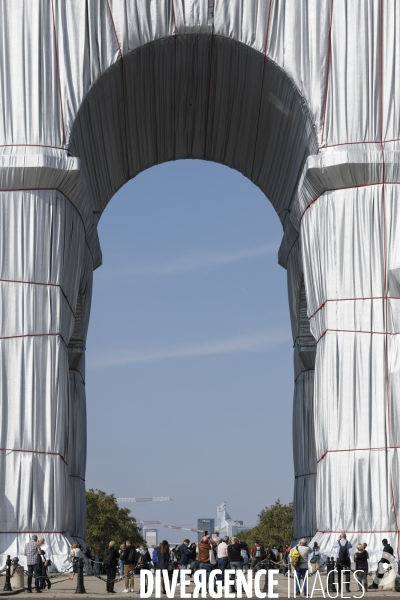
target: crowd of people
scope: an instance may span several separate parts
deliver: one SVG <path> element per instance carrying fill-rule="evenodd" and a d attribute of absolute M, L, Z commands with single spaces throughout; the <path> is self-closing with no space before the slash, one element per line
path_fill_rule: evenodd
<path fill-rule="evenodd" d="M 80 560 L 85 564 L 87 574 L 106 575 L 106 592 L 115 594 L 114 583 L 119 580 L 124 580 L 123 594 L 134 591 L 135 575 L 140 574 L 140 569 L 166 570 L 171 580 L 175 569 L 179 569 L 177 585 L 181 585 L 181 576 L 184 571 L 189 569 L 193 575 L 197 570 L 204 570 L 207 593 L 209 589 L 210 574 L 215 569 L 221 570 L 214 579 L 214 586 L 218 580 L 223 586 L 225 570 L 242 571 L 264 569 L 268 572 L 271 568 L 285 574 L 292 568 L 296 584 L 296 593 L 300 594 L 301 588 L 306 597 L 308 593 L 307 584 L 310 562 L 315 573 L 320 568 L 321 554 L 317 541 L 310 548 L 305 538 L 292 546 L 265 548 L 257 539 L 250 549 L 247 544 L 236 537 L 223 537 L 217 542 L 206 532 L 197 545 L 188 539 L 172 547 L 165 539 L 156 547 L 149 549 L 142 544 L 137 550 L 129 539 L 118 548 L 114 541 L 110 541 L 108 549 L 103 556 L 98 556 L 92 548 L 88 547 L 84 553 L 76 542 L 71 546 L 72 572 L 70 579 L 74 579 Z M 50 550 L 43 537 L 32 535 L 31 540 L 25 546 L 25 554 L 28 574 L 27 591 L 41 593 L 46 587 L 51 588 L 51 582 L 46 570 L 51 566 Z M 377 588 L 385 572 L 384 565 L 394 559 L 394 552 L 387 539 L 382 539 L 383 551 L 374 581 L 367 589 L 367 576 L 369 571 L 367 546 L 364 542 L 357 544 L 353 559 L 356 566 L 356 576 L 360 590 Z M 339 590 L 344 586 L 346 593 L 350 591 L 351 544 L 343 531 L 333 546 L 336 556 L 335 567 L 338 573 Z M 230 582 L 230 591 L 235 591 L 235 577 Z M 268 591 L 268 576 L 266 576 L 263 591 Z M 161 578 L 162 591 L 165 595 L 164 579 Z M 33 577 L 35 586 L 33 591 L 32 584 Z"/>

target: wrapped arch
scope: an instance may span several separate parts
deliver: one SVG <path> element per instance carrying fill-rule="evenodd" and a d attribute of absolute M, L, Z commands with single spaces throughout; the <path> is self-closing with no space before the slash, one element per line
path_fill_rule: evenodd
<path fill-rule="evenodd" d="M 1 55 L 0 62 L 0 225 L 3 243 L 0 255 L 0 351 L 1 361 L 0 398 L 2 425 L 0 432 L 0 554 L 18 554 L 31 531 L 46 532 L 60 567 L 71 539 L 84 537 L 85 430 L 77 427 L 85 415 L 84 352 L 90 307 L 92 270 L 102 264 L 96 225 L 108 201 L 125 182 L 153 164 L 180 158 L 215 160 L 238 170 L 262 189 L 277 211 L 284 230 L 278 261 L 288 270 L 288 289 L 295 353 L 294 437 L 296 536 L 315 536 L 328 553 L 339 530 L 346 529 L 355 541 L 360 535 L 378 553 L 383 533 L 398 548 L 399 474 L 398 457 L 398 320 L 400 248 L 397 243 L 400 127 L 398 81 L 400 23 L 390 0 L 171 0 L 40 0 L 34 3 L 4 0 L 0 14 Z"/>

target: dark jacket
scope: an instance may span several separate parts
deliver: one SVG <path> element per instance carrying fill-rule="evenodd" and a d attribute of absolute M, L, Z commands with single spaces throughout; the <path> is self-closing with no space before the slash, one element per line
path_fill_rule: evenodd
<path fill-rule="evenodd" d="M 383 553 L 387 553 L 392 555 L 393 557 L 394 555 L 393 547 L 389 544 L 386 544 L 383 549 Z"/>
<path fill-rule="evenodd" d="M 237 543 L 228 545 L 227 549 L 228 557 L 231 562 L 243 562 L 243 558 L 241 554 L 241 549 L 246 547 L 247 546 L 243 543 Z"/>
<path fill-rule="evenodd" d="M 117 549 L 113 548 L 109 550 L 108 556 L 109 560 L 107 565 L 106 566 L 110 568 L 116 568 L 117 565 L 119 560 L 119 552 Z"/>
<path fill-rule="evenodd" d="M 365 550 L 361 552 L 357 552 L 354 556 L 354 560 L 356 564 L 356 569 L 368 570 L 368 556 L 369 558 L 368 552 Z"/>
<path fill-rule="evenodd" d="M 136 566 L 140 568 L 144 568 L 146 569 L 148 568 L 148 564 L 151 560 L 150 554 L 149 553 L 147 549 L 144 553 L 138 552 L 137 551 L 136 558 Z"/>
<path fill-rule="evenodd" d="M 156 564 L 155 563 L 155 568 L 160 570 L 167 569 L 169 564 L 170 560 L 169 546 L 165 546 L 163 551 L 162 552 L 160 548 L 156 549 L 158 550 L 158 560 Z"/>
<path fill-rule="evenodd" d="M 121 557 L 120 557 L 124 562 L 125 565 L 135 565 L 136 563 L 137 558 L 137 554 L 136 550 L 133 545 L 131 545 L 126 547 L 126 548 L 123 552 Z"/>
<path fill-rule="evenodd" d="M 190 554 L 188 546 L 186 544 L 182 544 L 180 547 L 180 558 L 177 562 L 181 565 L 188 565 L 190 562 Z"/>

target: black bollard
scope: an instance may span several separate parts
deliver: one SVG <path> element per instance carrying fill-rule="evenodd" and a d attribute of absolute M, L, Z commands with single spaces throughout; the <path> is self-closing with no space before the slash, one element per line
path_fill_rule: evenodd
<path fill-rule="evenodd" d="M 84 580 L 83 573 L 84 563 L 83 559 L 78 559 L 78 563 L 77 582 L 77 586 L 75 592 L 77 594 L 86 594 L 86 591 L 84 585 Z"/>
<path fill-rule="evenodd" d="M 12 591 L 11 582 L 10 584 L 11 572 L 11 560 L 10 555 L 7 556 L 6 565 L 6 580 L 2 591 L 6 591 L 10 592 Z"/>
<path fill-rule="evenodd" d="M 329 558 L 328 556 L 327 565 L 327 590 L 329 593 L 333 592 L 333 594 L 336 590 L 335 587 L 335 562 L 333 557 Z"/>

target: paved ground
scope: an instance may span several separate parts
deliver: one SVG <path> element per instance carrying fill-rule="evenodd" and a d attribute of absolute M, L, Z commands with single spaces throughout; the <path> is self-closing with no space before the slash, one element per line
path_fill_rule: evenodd
<path fill-rule="evenodd" d="M 76 580 L 71 581 L 63 575 L 58 579 L 53 579 L 53 584 L 50 590 L 46 590 L 42 593 L 49 598 L 58 598 L 62 599 L 75 598 Z M 106 583 L 93 576 L 89 576 L 85 578 L 85 584 L 86 594 L 83 594 L 79 597 L 86 598 L 110 598 L 110 594 L 105 593 Z M 377 600 L 388 597 L 396 597 L 400 599 L 400 593 L 393 591 L 384 591 L 380 590 L 370 590 L 365 596 L 371 600 Z M 124 584 L 120 582 L 114 586 L 117 592 L 114 596 L 126 597 L 131 599 L 140 597 L 138 590 L 139 578 L 135 577 L 135 589 L 133 593 L 127 594 L 123 594 Z M 282 575 L 277 576 L 278 584 L 275 589 L 281 599 L 289 598 L 287 588 L 287 578 Z M 352 580 L 350 594 L 344 594 L 343 597 L 360 597 L 356 584 Z M 18 598 L 29 598 L 32 600 L 35 594 L 30 594 L 25 591 L 18 594 Z M 314 590 L 312 597 L 317 598 L 328 597 L 326 591 L 324 596 L 321 591 Z M 0 578 L 0 590 L 3 589 L 5 579 L 2 575 Z M 187 588 L 187 592 L 192 594 L 195 586 L 192 584 Z M 180 588 L 178 587 L 175 594 L 175 598 L 180 598 Z M 310 592 L 315 579 L 313 576 L 310 580 Z M 290 597 L 293 598 L 293 580 L 291 580 L 291 592 Z M 321 578 L 325 587 L 325 578 L 322 574 Z M 333 592 L 331 597 L 336 597 Z M 163 594 L 161 598 L 167 598 Z M 315 589 L 319 586 L 315 584 Z M 255 593 L 252 597 L 256 598 Z"/>

